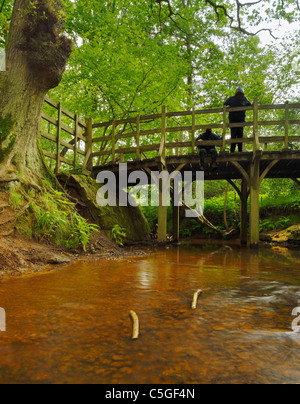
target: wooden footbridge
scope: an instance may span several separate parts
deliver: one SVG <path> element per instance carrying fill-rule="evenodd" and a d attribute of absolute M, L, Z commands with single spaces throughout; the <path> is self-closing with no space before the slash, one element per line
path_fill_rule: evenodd
<path fill-rule="evenodd" d="M 241 124 L 229 124 L 227 115 L 231 111 L 225 108 L 186 111 L 182 112 L 168 112 L 164 106 L 161 113 L 99 123 L 94 123 L 93 119 L 80 120 L 78 116 L 64 109 L 61 104 L 46 98 L 45 102 L 46 110 L 42 115 L 40 134 L 45 156 L 57 174 L 63 166 L 67 165 L 95 176 L 102 171 L 111 171 L 118 175 L 120 163 L 127 162 L 128 176 L 132 171 L 143 170 L 150 177 L 152 171 L 184 172 L 191 171 L 195 174 L 200 170 L 198 151 L 196 145 L 197 134 L 209 128 L 223 136 L 221 141 L 206 142 L 206 145 L 217 146 L 220 150 L 217 169 L 213 170 L 207 169 L 205 173 L 205 180 L 226 180 L 234 187 L 241 200 L 241 244 L 248 244 L 248 199 L 250 195 L 250 246 L 257 247 L 259 243 L 259 219 L 260 185 L 265 178 L 290 178 L 299 184 L 300 170 L 300 104 L 287 103 L 279 105 L 259 105 L 257 98 L 251 107 L 236 108 L 235 111 L 247 111 L 248 121 Z M 161 204 L 158 208 L 159 215 L 158 232 L 159 242 L 167 239 L 167 208 Z M 238 140 L 230 140 L 230 127 L 245 127 L 245 138 Z M 174 206 L 174 238 L 179 240 L 179 208 Z M 243 143 L 243 152 L 231 154 L 228 151 L 232 143 Z M 55 160 L 55 166 L 50 162 Z M 208 156 L 207 163 L 211 162 Z"/>

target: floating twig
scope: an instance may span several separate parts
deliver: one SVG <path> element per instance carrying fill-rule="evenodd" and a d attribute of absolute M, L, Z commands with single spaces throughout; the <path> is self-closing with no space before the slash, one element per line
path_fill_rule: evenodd
<path fill-rule="evenodd" d="M 197 307 L 197 304 L 199 296 L 201 295 L 202 291 L 200 288 L 197 292 L 196 291 L 193 297 L 192 308 L 194 311 Z"/>
<path fill-rule="evenodd" d="M 138 339 L 139 337 L 139 320 L 137 315 L 134 311 L 130 311 L 130 313 L 129 314 L 133 322 L 133 328 L 132 339 Z"/>

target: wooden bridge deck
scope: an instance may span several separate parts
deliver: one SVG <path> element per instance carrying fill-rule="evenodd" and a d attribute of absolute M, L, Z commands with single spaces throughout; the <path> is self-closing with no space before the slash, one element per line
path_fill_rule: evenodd
<path fill-rule="evenodd" d="M 276 179 L 285 178 L 298 179 L 300 176 L 300 150 L 298 151 L 288 151 L 276 152 L 278 151 L 262 152 L 260 159 L 260 176 L 264 173 L 273 162 L 278 161 L 266 174 L 264 178 L 271 178 Z M 243 169 L 250 177 L 250 169 L 254 156 L 254 152 L 243 152 L 245 153 L 224 154 L 220 154 L 217 160 L 217 168 L 213 170 L 207 167 L 204 172 L 204 177 L 206 181 L 213 180 L 234 180 L 243 179 Z M 185 156 L 174 156 L 166 157 L 166 168 L 169 173 L 179 170 L 182 174 L 185 171 L 192 171 L 194 174 L 200 170 L 200 160 L 197 154 Z M 147 169 L 153 171 L 157 171 L 160 167 L 160 159 L 147 159 L 140 161 L 131 161 L 127 162 L 127 169 L 129 174 L 138 170 L 142 170 L 148 173 Z M 94 166 L 92 174 L 95 179 L 99 172 L 106 171 L 114 172 L 118 177 L 119 167 L 119 163 L 111 163 L 101 166 Z M 206 160 L 208 165 L 211 161 L 209 156 Z"/>

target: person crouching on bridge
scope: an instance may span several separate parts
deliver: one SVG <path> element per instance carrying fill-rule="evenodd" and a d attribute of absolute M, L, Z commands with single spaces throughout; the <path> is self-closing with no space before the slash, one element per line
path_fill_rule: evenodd
<path fill-rule="evenodd" d="M 221 140 L 221 137 L 214 133 L 213 133 L 211 129 L 207 129 L 205 133 L 200 134 L 197 139 L 196 142 L 197 147 L 200 149 L 200 165 L 201 165 L 200 169 L 204 171 L 205 167 L 205 158 L 209 155 L 211 155 L 212 159 L 212 168 L 216 168 L 217 165 L 216 162 L 218 154 L 215 146 L 205 146 L 205 142 L 208 141 L 212 141 Z"/>
<path fill-rule="evenodd" d="M 240 86 L 236 91 L 235 95 L 226 100 L 224 105 L 228 108 L 237 108 L 242 107 L 251 106 L 250 101 L 244 96 L 244 91 Z M 231 111 L 229 114 L 229 123 L 242 123 L 246 121 L 246 111 Z M 242 139 L 244 134 L 244 127 L 236 127 L 231 129 L 231 139 Z M 238 148 L 239 152 L 243 152 L 243 147 L 242 143 L 238 143 Z M 234 153 L 236 148 L 236 144 L 231 144 L 231 153 Z"/>

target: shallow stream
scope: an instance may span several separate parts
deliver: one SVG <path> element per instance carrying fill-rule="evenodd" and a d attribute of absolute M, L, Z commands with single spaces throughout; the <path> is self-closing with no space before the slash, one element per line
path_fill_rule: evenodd
<path fill-rule="evenodd" d="M 6 310 L 7 331 L 0 333 L 0 383 L 296 383 L 300 383 L 300 334 L 292 331 L 292 312 L 300 303 L 300 253 L 263 250 L 258 253 L 228 247 L 190 246 L 157 251 L 150 255 L 132 259 L 83 262 L 61 267 L 50 273 L 10 280 L 0 284 L 0 306 Z M 134 342 L 131 338 L 132 324 L 128 314 L 131 309 L 138 314 L 140 322 L 140 338 Z M 193 294 L 199 289 L 203 290 L 196 310 L 191 309 Z"/>

